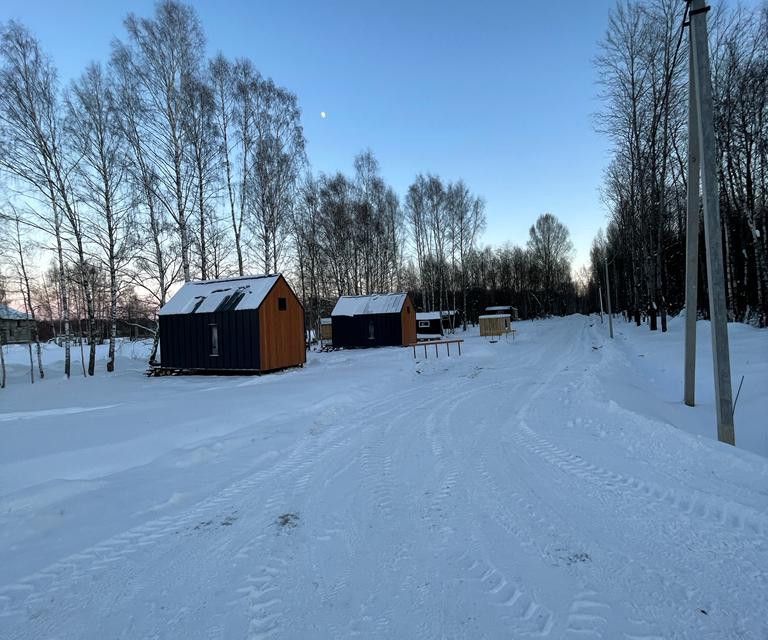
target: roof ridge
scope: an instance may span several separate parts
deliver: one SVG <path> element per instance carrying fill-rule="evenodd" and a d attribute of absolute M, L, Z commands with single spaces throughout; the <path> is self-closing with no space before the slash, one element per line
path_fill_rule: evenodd
<path fill-rule="evenodd" d="M 280 277 L 283 273 L 276 273 L 274 274 L 262 274 L 243 276 L 234 276 L 226 278 L 222 278 L 205 280 L 191 280 L 183 284 L 194 284 L 198 285 L 203 284 L 209 284 L 231 282 L 245 280 L 251 280 Z"/>
<path fill-rule="evenodd" d="M 341 298 L 361 298 L 381 296 L 407 295 L 407 292 L 403 291 L 403 292 L 374 293 L 372 294 L 361 294 L 347 295 L 347 294 L 339 296 Z"/>

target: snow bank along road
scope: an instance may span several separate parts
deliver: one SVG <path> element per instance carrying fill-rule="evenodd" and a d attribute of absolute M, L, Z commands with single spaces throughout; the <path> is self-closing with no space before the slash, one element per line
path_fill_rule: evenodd
<path fill-rule="evenodd" d="M 18 385 L 0 409 L 0 638 L 629 638 L 768 638 L 768 459 L 678 430 L 658 418 L 666 401 L 652 395 L 635 373 L 636 343 L 631 326 L 619 326 L 623 340 L 608 344 L 594 318 L 572 317 L 519 325 L 518 340 L 493 344 L 470 337 L 462 356 L 415 362 L 409 349 L 388 349 L 315 355 L 305 369 L 259 378 L 142 378 L 138 371 L 124 372 L 116 380 L 48 381 L 32 390 Z"/>

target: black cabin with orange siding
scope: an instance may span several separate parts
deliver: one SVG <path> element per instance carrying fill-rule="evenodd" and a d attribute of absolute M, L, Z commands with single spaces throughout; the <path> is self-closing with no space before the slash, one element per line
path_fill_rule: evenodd
<path fill-rule="evenodd" d="M 296 295 L 281 274 L 188 282 L 160 309 L 160 368 L 200 372 L 228 372 L 259 373 L 303 365 L 306 360 L 304 325 L 304 309 Z"/>

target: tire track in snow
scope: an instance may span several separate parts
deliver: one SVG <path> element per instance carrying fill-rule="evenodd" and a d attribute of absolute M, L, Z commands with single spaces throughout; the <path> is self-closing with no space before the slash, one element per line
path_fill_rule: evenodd
<path fill-rule="evenodd" d="M 514 488 L 520 484 L 508 483 L 503 493 L 489 471 L 487 456 L 483 451 L 478 457 L 478 476 L 484 483 L 484 490 L 478 494 L 490 496 L 488 511 L 492 520 L 505 531 L 517 538 L 522 547 L 536 552 L 542 561 L 549 563 L 553 561 L 552 549 L 590 549 L 589 545 L 575 537 L 572 532 L 566 536 L 563 531 L 568 530 L 567 523 L 561 522 L 557 524 L 543 515 L 549 508 L 540 502 L 534 505 L 521 491 Z M 655 634 L 648 634 L 644 631 L 655 626 L 650 619 L 616 619 L 616 613 L 606 597 L 602 596 L 597 589 L 592 589 L 575 593 L 567 610 L 565 637 L 588 637 L 601 638 L 604 630 L 610 626 L 610 634 L 619 634 L 624 637 L 653 638 Z M 563 375 L 574 375 L 570 368 L 576 363 L 582 365 L 581 352 L 585 349 L 583 336 L 587 331 L 586 319 L 582 325 L 579 337 L 570 341 L 566 354 L 559 353 L 557 360 L 559 366 L 550 373 L 526 399 L 513 415 L 521 421 L 527 416 L 533 406 L 547 393 L 551 391 L 556 379 Z M 587 376 L 579 374 L 581 379 L 569 384 L 569 389 L 582 388 L 590 369 L 597 365 L 593 364 L 585 369 Z M 625 566 L 628 559 L 623 554 L 611 553 L 615 566 Z M 511 501 L 518 507 L 517 513 L 513 513 L 506 504 Z M 551 542 L 547 544 L 542 543 L 542 533 L 546 533 Z M 541 354 L 539 362 L 549 360 L 546 352 Z M 553 348 L 560 348 L 556 341 L 549 341 Z M 564 404 L 570 404 L 570 397 L 562 398 Z M 499 416 L 500 424 L 509 420 Z M 520 518 L 519 513 L 523 513 L 528 517 Z M 535 477 L 535 469 L 530 472 Z"/>
<path fill-rule="evenodd" d="M 330 452 L 343 448 L 350 440 L 350 427 L 345 423 L 327 429 L 318 436 L 302 439 L 290 454 L 273 465 L 243 477 L 178 514 L 168 515 L 145 523 L 64 558 L 14 583 L 0 587 L 0 618 L 33 617 L 39 615 L 36 609 L 46 604 L 52 597 L 56 597 L 59 611 L 74 610 L 82 605 L 76 602 L 67 607 L 61 602 L 71 598 L 70 585 L 82 583 L 91 575 L 102 575 L 108 568 L 112 574 L 116 565 L 124 562 L 143 549 L 150 551 L 162 543 L 167 547 L 173 535 L 187 530 L 202 522 L 207 522 L 221 511 L 257 490 L 269 480 L 275 478 L 280 479 L 304 469 L 317 462 L 323 451 Z M 371 409 L 390 408 L 391 402 L 414 394 L 415 390 L 409 389 L 384 400 L 373 403 L 354 413 L 366 414 L 363 421 L 371 421 L 388 412 L 370 413 Z M 296 483 L 300 489 L 303 482 L 301 476 Z M 95 595 L 91 593 L 85 596 L 91 600 Z"/>
<path fill-rule="evenodd" d="M 460 576 L 479 591 L 490 608 L 487 615 L 503 620 L 508 632 L 515 637 L 546 637 L 551 631 L 556 621 L 552 611 L 534 599 L 530 588 L 519 581 L 507 576 L 500 568 L 492 564 L 481 550 L 478 536 L 475 534 L 469 546 L 450 563 L 460 569 Z M 446 548 L 452 531 L 449 525 L 436 524 L 446 510 L 446 502 L 453 497 L 458 479 L 462 477 L 461 494 L 465 496 L 464 503 L 476 507 L 476 497 L 483 494 L 483 490 L 469 492 L 469 484 L 484 471 L 482 463 L 474 474 L 466 471 L 467 460 L 474 456 L 473 452 L 455 443 L 451 433 L 456 427 L 462 433 L 462 425 L 455 418 L 460 408 L 468 401 L 477 402 L 477 389 L 464 389 L 458 392 L 452 389 L 444 394 L 448 405 L 432 411 L 425 421 L 425 430 L 435 461 L 440 487 L 435 493 L 428 508 L 430 527 L 441 532 L 436 541 L 440 548 Z M 482 391 L 493 393 L 505 386 L 503 382 L 494 381 L 489 387 L 484 387 Z M 484 501 L 490 512 L 507 501 L 500 498 L 498 502 Z M 530 545 L 532 539 L 521 535 L 518 529 L 518 536 Z M 457 456 L 461 456 L 463 463 L 461 467 L 458 463 Z M 463 474 L 459 472 L 460 467 L 465 470 Z"/>
<path fill-rule="evenodd" d="M 479 544 L 476 533 L 463 553 L 452 561 L 458 567 L 467 582 L 476 586 L 484 596 L 489 608 L 489 615 L 500 619 L 512 637 L 548 637 L 553 627 L 555 618 L 551 610 L 537 602 L 529 589 L 519 581 L 505 574 L 502 569 L 496 566 L 477 548 Z"/>
<path fill-rule="evenodd" d="M 742 534 L 747 539 L 764 538 L 768 532 L 768 517 L 749 507 L 703 494 L 691 489 L 683 491 L 661 486 L 652 482 L 639 479 L 633 476 L 608 470 L 554 444 L 535 432 L 523 422 L 516 438 L 518 442 L 551 464 L 570 474 L 590 483 L 645 502 L 665 505 L 691 517 L 734 533 Z"/>
<path fill-rule="evenodd" d="M 449 435 L 452 422 L 458 410 L 466 400 L 470 399 L 475 395 L 475 391 L 467 390 L 456 391 L 451 389 L 446 392 L 448 406 L 431 411 L 424 420 L 425 431 L 434 460 L 434 467 L 438 475 L 436 483 L 438 489 L 432 493 L 425 514 L 426 526 L 430 532 L 438 534 L 434 541 L 437 545 L 438 551 L 446 548 L 454 531 L 448 521 L 448 503 L 455 498 L 456 486 L 462 474 L 454 456 L 446 452 L 446 446 L 443 442 Z M 437 423 L 443 424 L 441 430 Z M 466 494 L 466 486 L 462 492 Z"/>
<path fill-rule="evenodd" d="M 469 545 L 451 564 L 455 564 L 469 584 L 474 584 L 490 607 L 490 615 L 503 621 L 509 633 L 516 637 L 547 637 L 555 624 L 555 617 L 552 611 L 534 598 L 532 589 L 518 580 L 506 575 L 502 569 L 491 562 L 481 548 L 479 535 L 475 532 Z M 439 489 L 434 495 L 428 512 L 432 521 L 441 518 L 445 510 L 445 503 L 453 496 L 460 473 L 456 455 L 462 455 L 465 466 L 470 452 L 457 447 L 450 433 L 457 426 L 455 416 L 467 401 L 477 402 L 477 389 L 470 389 L 451 393 L 448 406 L 432 412 L 425 421 L 425 428 L 442 482 Z M 462 493 L 467 495 L 466 504 L 472 504 L 477 495 L 483 495 L 483 491 L 470 491 L 466 483 L 462 487 Z M 447 546 L 448 539 L 446 525 L 432 525 L 442 534 L 438 539 L 443 549 Z M 506 502 L 503 498 L 497 501 L 486 501 L 489 513 Z M 476 474 L 490 476 L 481 461 Z M 483 390 L 493 393 L 502 383 L 494 383 Z M 471 482 L 473 474 L 464 472 L 465 482 Z M 453 452 L 449 456 L 446 452 L 447 448 Z M 443 428 L 438 429 L 438 421 Z M 526 542 L 530 543 L 530 538 L 525 538 Z"/>
<path fill-rule="evenodd" d="M 708 509 L 695 507 L 699 498 L 694 492 L 682 491 L 671 488 L 663 489 L 657 485 L 626 475 L 608 471 L 554 445 L 523 424 L 515 434 L 517 443 L 562 471 L 585 482 L 604 495 L 614 495 L 613 509 L 629 522 L 646 527 L 645 519 L 627 504 L 628 499 L 642 509 L 657 512 L 662 508 L 691 517 L 691 524 L 680 530 L 680 525 L 670 522 L 673 532 L 665 535 L 685 535 L 685 540 L 679 540 L 668 549 L 666 544 L 652 545 L 647 552 L 637 551 L 634 561 L 627 558 L 636 571 L 641 571 L 648 583 L 662 586 L 664 592 L 670 594 L 666 601 L 656 598 L 660 605 L 675 602 L 686 603 L 685 607 L 677 605 L 674 619 L 685 622 L 688 628 L 707 628 L 698 612 L 703 601 L 708 600 L 707 591 L 697 584 L 681 581 L 680 575 L 699 575 L 703 561 L 711 572 L 716 566 L 719 583 L 732 585 L 726 592 L 738 594 L 746 579 L 762 592 L 768 589 L 768 551 L 763 538 L 752 529 L 745 532 L 732 528 L 723 517 L 723 509 L 716 509 L 714 517 L 707 518 Z M 737 610 L 746 605 L 723 601 L 720 606 Z M 646 563 L 636 561 L 641 553 L 648 553 Z M 656 571 L 652 566 L 665 567 Z"/>
<path fill-rule="evenodd" d="M 390 401 L 384 401 L 370 407 L 384 410 L 372 414 L 368 408 L 364 419 L 359 422 L 351 419 L 344 420 L 344 426 L 334 428 L 344 430 L 345 437 L 325 445 L 318 444 L 309 456 L 304 458 L 296 467 L 291 475 L 298 476 L 290 493 L 278 499 L 274 496 L 266 505 L 267 512 L 275 512 L 290 505 L 321 504 L 320 500 L 312 500 L 308 495 L 310 488 L 320 487 L 326 490 L 328 482 L 318 482 L 314 475 L 334 466 L 332 460 L 335 455 L 339 468 L 344 466 L 341 461 L 358 442 L 373 432 L 377 435 L 377 449 L 383 449 L 384 437 L 381 426 L 377 421 L 391 412 Z M 261 568 L 260 575 L 246 579 L 247 584 L 238 591 L 245 596 L 250 619 L 248 628 L 249 640 L 259 640 L 278 634 L 282 628 L 282 623 L 290 614 L 281 610 L 284 600 L 281 596 L 285 579 L 285 570 L 288 565 L 287 555 L 306 552 L 306 544 L 303 549 L 281 544 L 281 548 L 267 550 L 272 564 Z M 335 541 L 341 531 L 338 527 L 326 527 L 322 536 L 325 542 Z M 244 561 L 250 562 L 265 552 L 255 544 L 246 551 Z M 332 589 L 337 593 L 347 588 L 352 570 L 346 572 Z M 386 505 L 391 504 L 387 492 L 379 489 L 378 494 L 383 511 L 387 513 Z M 299 514 L 299 527 L 316 526 L 316 522 L 307 522 L 308 511 Z M 366 454 L 364 446 L 357 457 L 362 461 Z M 382 460 L 382 473 L 386 475 L 386 460 Z M 286 478 L 280 485 L 286 488 L 290 483 Z M 284 538 L 289 538 L 293 533 L 287 530 Z M 254 588 L 254 580 L 259 584 L 261 588 Z M 326 597 L 333 597 L 332 593 L 326 592 Z M 407 391 L 403 396 L 411 395 L 412 391 Z M 301 578 L 306 582 L 306 575 Z"/>
<path fill-rule="evenodd" d="M 618 505 L 624 512 L 623 498 L 630 497 L 643 504 L 660 506 L 666 504 L 661 498 L 667 497 L 677 509 L 696 517 L 705 517 L 702 522 L 719 526 L 723 524 L 722 509 L 715 509 L 713 513 L 706 507 L 692 508 L 692 496 L 687 492 L 675 492 L 671 489 L 669 495 L 657 485 L 626 476 L 615 474 L 595 465 L 591 466 L 580 457 L 554 445 L 532 430 L 527 424 L 528 415 L 531 409 L 550 388 L 554 398 L 560 398 L 553 388 L 559 375 L 569 369 L 578 365 L 580 381 L 576 388 L 586 386 L 590 379 L 590 374 L 600 363 L 578 355 L 588 346 L 584 339 L 587 332 L 586 322 L 582 327 L 581 338 L 573 341 L 564 358 L 559 361 L 567 366 L 552 372 L 517 413 L 516 420 L 521 427 L 512 430 L 512 440 L 572 476 L 586 481 L 597 489 L 597 493 L 592 492 L 592 499 L 609 506 L 604 500 L 610 495 L 619 499 Z M 660 605 L 667 606 L 673 602 L 688 603 L 676 606 L 675 620 L 685 620 L 689 629 L 702 625 L 695 596 L 700 600 L 701 594 L 675 577 L 666 575 L 643 564 L 633 562 L 634 570 L 640 572 L 649 586 L 655 584 L 664 586 L 664 591 L 672 595 L 666 602 L 662 599 L 656 598 Z M 737 551 L 729 549 L 726 556 L 737 556 L 737 561 L 748 567 L 743 570 L 765 588 L 768 584 L 768 575 L 748 558 L 742 559 Z M 752 546 L 762 544 L 761 534 L 765 527 L 752 519 L 749 527 Z M 644 618 L 635 618 L 633 622 L 652 629 L 658 610 L 648 609 Z M 686 554 L 672 554 L 662 566 L 675 566 L 685 560 Z M 712 551 L 708 555 L 718 563 L 723 563 L 721 550 L 706 546 Z M 653 637 L 654 634 L 630 632 L 623 634 L 628 637 Z M 688 562 L 690 571 L 697 572 L 696 564 Z M 592 362 L 584 370 L 584 374 L 580 373 L 584 362 Z M 664 551 L 656 546 L 654 552 L 656 556 Z M 708 512 L 714 517 L 707 519 Z M 725 562 L 724 569 L 730 564 Z"/>

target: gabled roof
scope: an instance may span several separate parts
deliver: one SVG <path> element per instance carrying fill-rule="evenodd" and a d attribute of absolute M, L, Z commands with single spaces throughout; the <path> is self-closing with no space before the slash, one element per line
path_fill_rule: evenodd
<path fill-rule="evenodd" d="M 5 304 L 0 304 L 0 319 L 7 320 L 31 320 L 31 318 L 28 314 L 14 309 Z"/>
<path fill-rule="evenodd" d="M 407 297 L 407 293 L 393 293 L 391 294 L 377 294 L 365 296 L 344 296 L 340 297 L 331 315 L 333 317 L 341 316 L 376 315 L 383 314 L 400 313 Z"/>
<path fill-rule="evenodd" d="M 251 310 L 258 309 L 280 276 L 280 274 L 269 274 L 216 280 L 198 281 L 191 281 L 184 284 L 181 288 L 159 311 L 160 316 L 189 314 L 196 313 L 208 313 L 218 311 Z"/>
<path fill-rule="evenodd" d="M 516 308 L 508 305 L 503 305 L 501 306 L 492 306 L 486 307 L 485 311 L 509 311 Z"/>

